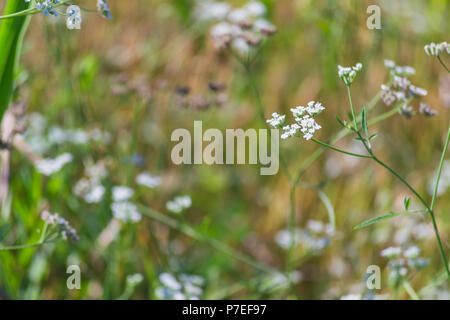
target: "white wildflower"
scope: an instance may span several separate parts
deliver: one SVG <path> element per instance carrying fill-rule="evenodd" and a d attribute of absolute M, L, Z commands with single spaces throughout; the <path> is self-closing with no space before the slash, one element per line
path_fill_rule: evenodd
<path fill-rule="evenodd" d="M 272 114 L 272 118 L 265 121 L 275 128 L 279 128 L 284 124 L 285 120 L 285 115 L 279 115 L 279 114 L 275 112 L 273 113 Z"/>
<path fill-rule="evenodd" d="M 134 190 L 128 187 L 124 186 L 114 186 L 112 190 L 112 197 L 114 202 L 126 201 L 127 200 L 131 198 L 134 194 Z"/>
<path fill-rule="evenodd" d="M 96 203 L 100 202 L 102 198 L 105 193 L 105 188 L 104 186 L 99 184 L 100 185 L 94 185 L 84 196 L 85 201 L 88 203 Z"/>
<path fill-rule="evenodd" d="M 340 300 L 360 300 L 362 299 L 362 295 L 360 294 L 347 294 L 349 295 L 345 295 L 340 298 Z"/>
<path fill-rule="evenodd" d="M 394 258 L 398 257 L 402 252 L 402 249 L 399 247 L 389 247 L 381 251 L 381 256 L 387 257 L 391 259 Z"/>
<path fill-rule="evenodd" d="M 137 274 L 132 274 L 127 276 L 127 281 L 131 286 L 135 286 L 139 284 L 143 281 L 143 275 L 139 273 L 135 273 Z"/>
<path fill-rule="evenodd" d="M 420 253 L 420 249 L 416 246 L 412 246 L 405 250 L 404 255 L 406 258 L 413 259 L 418 257 Z"/>
<path fill-rule="evenodd" d="M 60 171 L 66 164 L 71 162 L 73 160 L 73 156 L 69 153 L 65 153 L 61 155 L 54 159 L 48 158 L 41 160 L 36 163 L 36 167 L 37 171 L 43 174 L 48 176 L 52 174 Z"/>
<path fill-rule="evenodd" d="M 448 54 L 450 51 L 450 44 L 449 44 L 446 42 L 439 43 L 437 44 L 433 42 L 424 46 L 424 49 L 427 55 L 432 56 L 436 56 L 436 57 L 440 56 L 445 50 Z"/>
<path fill-rule="evenodd" d="M 343 67 L 340 65 L 338 65 L 338 74 L 339 76 L 347 86 L 351 85 L 353 82 L 356 76 L 360 71 L 361 73 L 362 67 L 363 67 L 361 63 L 357 63 L 355 66 L 351 67 Z"/>
<path fill-rule="evenodd" d="M 178 214 L 182 212 L 186 209 L 190 208 L 192 204 L 192 198 L 186 195 L 184 196 L 178 196 L 176 197 L 172 200 L 167 202 L 166 205 L 166 209 L 171 212 L 174 213 Z"/>
<path fill-rule="evenodd" d="M 168 273 L 163 273 L 159 275 L 159 279 L 162 284 L 166 287 L 173 290 L 179 290 L 181 289 L 181 285 L 179 281 L 172 275 Z"/>
<path fill-rule="evenodd" d="M 287 139 L 296 135 L 300 129 L 300 126 L 297 124 L 291 124 L 293 125 L 288 125 L 283 127 L 283 132 L 281 135 L 281 139 Z"/>
<path fill-rule="evenodd" d="M 250 16 L 254 17 L 258 17 L 262 16 L 266 14 L 267 10 L 265 5 L 259 1 L 251 1 L 244 5 L 243 9 L 247 11 Z"/>
<path fill-rule="evenodd" d="M 71 30 L 76 29 L 81 29 L 81 25 L 82 21 L 81 11 L 79 7 L 75 5 L 71 5 L 66 9 L 67 18 L 66 22 L 67 28 Z"/>
<path fill-rule="evenodd" d="M 136 222 L 140 221 L 142 217 L 136 205 L 130 202 L 117 202 L 111 204 L 111 209 L 115 218 L 121 220 L 125 222 Z"/>
<path fill-rule="evenodd" d="M 150 188 L 154 188 L 160 185 L 161 183 L 161 177 L 153 176 L 146 172 L 142 172 L 144 173 L 140 173 L 136 178 L 136 183 L 143 186 Z"/>

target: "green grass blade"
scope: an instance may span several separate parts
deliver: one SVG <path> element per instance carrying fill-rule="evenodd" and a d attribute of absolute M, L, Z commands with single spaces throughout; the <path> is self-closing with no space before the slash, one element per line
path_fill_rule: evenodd
<path fill-rule="evenodd" d="M 8 19 L 1 22 L 0 27 L 0 42 L 1 46 L 0 51 L 0 120 L 2 119 L 3 115 L 9 104 L 13 90 L 14 74 L 17 65 L 24 33 L 29 20 L 29 16 L 22 16 L 16 18 Z M 7 2 L 4 12 L 5 15 L 28 9 L 29 4 L 24 1 L 11 0 Z"/>
<path fill-rule="evenodd" d="M 397 216 L 401 214 L 401 213 L 390 212 L 388 214 L 371 219 L 364 222 L 354 227 L 354 229 L 361 229 L 371 225 L 380 221 L 392 218 Z"/>

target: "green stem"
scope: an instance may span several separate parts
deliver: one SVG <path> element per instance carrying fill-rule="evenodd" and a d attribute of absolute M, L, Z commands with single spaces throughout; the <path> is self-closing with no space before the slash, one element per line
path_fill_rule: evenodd
<path fill-rule="evenodd" d="M 364 158 L 373 158 L 369 155 L 366 155 L 358 154 L 346 151 L 333 146 L 323 142 L 317 140 L 313 138 L 310 140 L 320 145 L 330 149 L 347 155 Z"/>
<path fill-rule="evenodd" d="M 435 185 L 434 191 L 432 197 L 430 208 L 433 209 L 438 190 L 439 183 L 442 171 L 443 164 L 445 159 L 445 157 L 448 147 L 450 139 L 450 127 L 449 125 L 446 141 L 442 153 L 438 169 L 437 179 Z"/>
<path fill-rule="evenodd" d="M 415 195 L 428 211 L 430 216 L 435 234 L 437 240 L 442 261 L 444 265 L 447 275 L 450 281 L 450 271 L 448 265 L 446 256 L 443 247 L 437 224 L 435 217 L 435 215 L 433 211 L 427 203 L 417 191 L 399 174 L 393 169 L 383 162 L 373 154 L 371 150 L 367 145 L 359 132 L 355 132 L 357 133 L 366 149 L 375 161 L 386 169 L 396 177 Z"/>
<path fill-rule="evenodd" d="M 450 71 L 443 61 L 442 60 L 440 56 L 437 56 L 437 58 L 441 64 L 445 69 L 449 74 L 450 72 Z"/>
<path fill-rule="evenodd" d="M 213 248 L 226 254 L 238 260 L 254 267 L 254 268 L 264 272 L 273 273 L 279 273 L 279 271 L 271 267 L 262 264 L 254 260 L 248 256 L 239 252 L 232 248 L 215 239 L 206 236 L 200 233 L 193 228 L 186 224 L 178 221 L 154 210 L 150 209 L 143 205 L 139 205 L 139 209 L 142 214 L 148 217 L 182 233 L 198 241 L 203 242 L 209 245 Z"/>
<path fill-rule="evenodd" d="M 3 15 L 0 16 L 0 20 L 15 18 L 27 15 L 31 15 L 34 14 L 39 13 L 42 11 L 35 8 L 37 7 L 32 7 L 34 8 L 31 8 L 14 13 L 13 14 Z M 56 8 L 62 6 L 71 1 L 72 0 L 64 0 L 60 3 L 55 5 L 54 8 Z M 20 0 L 13 0 L 16 1 L 22 1 Z"/>
<path fill-rule="evenodd" d="M 347 90 L 348 96 L 350 103 L 351 110 L 354 123 L 354 129 L 358 131 L 357 120 L 354 109 L 352 101 L 350 86 L 348 84 L 347 86 Z"/>
<path fill-rule="evenodd" d="M 298 184 L 303 174 L 326 150 L 322 148 L 318 149 L 306 159 L 298 170 L 296 175 L 294 178 L 293 182 L 296 186 Z M 377 117 L 373 119 L 368 121 L 368 125 L 373 125 L 394 115 L 398 112 L 398 108 L 396 108 L 384 113 Z M 349 135 L 352 131 L 348 129 L 342 129 L 331 139 L 331 143 L 334 143 Z M 375 105 L 380 101 L 380 91 L 368 104 L 367 110 L 372 110 Z"/>
<path fill-rule="evenodd" d="M 415 291 L 407 280 L 404 280 L 402 283 L 404 288 L 409 295 L 413 300 L 421 300 L 419 296 Z"/>

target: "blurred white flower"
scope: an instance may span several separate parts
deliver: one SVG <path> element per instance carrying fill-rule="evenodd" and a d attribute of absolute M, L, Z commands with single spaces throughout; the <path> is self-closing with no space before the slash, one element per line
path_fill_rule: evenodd
<path fill-rule="evenodd" d="M 159 279 L 162 284 L 166 287 L 173 290 L 179 290 L 181 289 L 181 285 L 176 278 L 172 275 L 168 273 L 162 273 L 159 275 Z"/>
<path fill-rule="evenodd" d="M 136 183 L 140 185 L 145 186 L 149 188 L 154 188 L 160 185 L 161 183 L 161 177 L 153 176 L 146 172 L 142 172 L 144 173 L 140 173 L 136 178 Z"/>
<path fill-rule="evenodd" d="M 389 247 L 381 251 L 381 256 L 387 257 L 391 259 L 398 257 L 402 252 L 402 249 L 399 247 Z"/>
<path fill-rule="evenodd" d="M 105 188 L 104 186 L 99 184 L 100 185 L 94 185 L 84 196 L 85 201 L 88 203 L 96 203 L 100 202 L 105 192 Z"/>
<path fill-rule="evenodd" d="M 202 20 L 222 20 L 226 18 L 231 9 L 231 7 L 228 3 L 224 2 L 215 1 L 209 0 L 204 1 L 196 0 L 196 6 L 194 10 L 194 14 L 197 19 Z"/>
<path fill-rule="evenodd" d="M 250 16 L 254 17 L 258 17 L 262 16 L 266 14 L 267 10 L 266 6 L 261 2 L 259 1 L 250 1 L 244 5 L 243 8 L 243 9 L 247 11 Z"/>
<path fill-rule="evenodd" d="M 135 273 L 137 274 L 132 274 L 127 276 L 127 281 L 131 286 L 135 286 L 139 284 L 143 281 L 143 275 L 139 273 Z"/>
<path fill-rule="evenodd" d="M 44 159 L 39 161 L 35 164 L 37 171 L 43 174 L 48 176 L 52 174 L 60 171 L 66 164 L 71 162 L 73 160 L 73 156 L 69 153 L 65 153 L 53 159 L 49 158 Z"/>
<path fill-rule="evenodd" d="M 75 29 L 81 29 L 81 25 L 82 21 L 81 11 L 79 7 L 75 5 L 71 5 L 66 9 L 67 18 L 66 22 L 67 28 L 72 30 Z"/>
<path fill-rule="evenodd" d="M 412 246 L 405 250 L 404 255 L 407 258 L 411 259 L 416 258 L 418 257 L 420 253 L 420 249 L 416 246 Z"/>
<path fill-rule="evenodd" d="M 192 204 L 192 198 L 186 195 L 184 196 L 178 196 L 176 197 L 172 200 L 167 202 L 166 205 L 166 209 L 171 212 L 174 213 L 178 214 L 182 212 L 186 209 L 190 208 Z"/>
<path fill-rule="evenodd" d="M 362 295 L 360 294 L 347 294 L 349 295 L 345 295 L 340 298 L 340 300 L 362 300 Z"/>
<path fill-rule="evenodd" d="M 121 220 L 125 222 L 135 222 L 133 223 L 140 221 L 142 217 L 136 205 L 130 202 L 117 202 L 111 204 L 111 209 L 115 218 Z"/>
<path fill-rule="evenodd" d="M 134 194 L 134 190 L 128 187 L 124 186 L 116 186 L 112 188 L 112 197 L 114 202 L 126 201 L 127 200 L 131 198 Z"/>

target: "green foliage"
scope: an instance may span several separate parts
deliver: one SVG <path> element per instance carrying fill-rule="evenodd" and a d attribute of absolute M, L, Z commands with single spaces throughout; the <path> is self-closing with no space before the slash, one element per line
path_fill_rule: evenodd
<path fill-rule="evenodd" d="M 0 56 L 0 122 L 9 104 L 13 92 L 14 82 L 14 73 L 15 73 L 20 55 L 23 38 L 30 16 L 17 17 L 17 18 L 2 20 L 0 26 L 0 41 L 1 45 Z M 4 12 L 5 15 L 15 13 L 27 9 L 30 4 L 22 1 L 11 0 L 7 2 Z"/>

